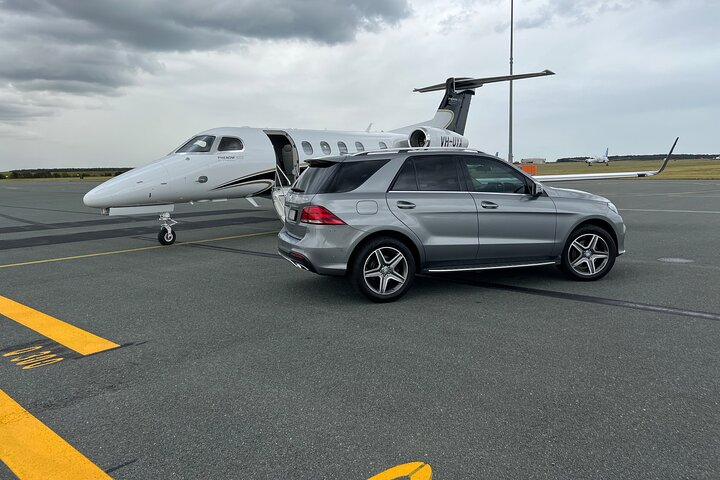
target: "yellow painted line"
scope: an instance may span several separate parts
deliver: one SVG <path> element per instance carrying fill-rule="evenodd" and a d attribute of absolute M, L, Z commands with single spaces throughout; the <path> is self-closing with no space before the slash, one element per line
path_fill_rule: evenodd
<path fill-rule="evenodd" d="M 88 355 L 119 347 L 120 345 L 86 331 L 2 296 L 0 296 L 0 314 L 14 321 L 83 355 Z"/>
<path fill-rule="evenodd" d="M 53 479 L 57 480 L 92 479 L 111 479 L 107 474 L 16 402 L 0 389 L 0 460 L 6 464 L 10 470 L 22 480 L 29 479 Z"/>
<path fill-rule="evenodd" d="M 188 245 L 213 242 L 225 240 L 244 238 L 272 234 L 277 234 L 277 231 L 255 233 L 222 237 L 193 241 L 179 242 L 171 246 L 167 246 L 159 245 L 112 251 L 86 254 L 74 256 L 31 261 L 11 264 L 0 265 L 0 269 L 5 268 L 16 267 L 47 263 L 80 259 L 87 258 L 110 255 L 143 251 L 148 250 L 161 249 L 176 246 Z"/>
<path fill-rule="evenodd" d="M 420 462 L 411 462 L 393 467 L 370 478 L 369 480 L 395 480 L 400 479 L 421 480 L 432 480 L 432 470 L 430 465 Z"/>

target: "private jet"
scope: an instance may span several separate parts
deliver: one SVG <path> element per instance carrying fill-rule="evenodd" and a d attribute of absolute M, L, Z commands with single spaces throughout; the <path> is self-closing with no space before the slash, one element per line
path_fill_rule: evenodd
<path fill-rule="evenodd" d="M 176 242 L 176 221 L 171 217 L 175 204 L 244 198 L 257 207 L 254 196 L 269 195 L 278 215 L 284 222 L 284 198 L 291 186 L 307 166 L 307 161 L 325 156 L 353 154 L 366 151 L 412 148 L 468 148 L 469 141 L 464 135 L 469 106 L 476 89 L 485 84 L 553 75 L 551 70 L 539 72 L 482 78 L 452 77 L 442 83 L 413 90 L 417 92 L 446 91 L 432 119 L 385 132 L 351 131 L 232 127 L 215 128 L 198 133 L 165 156 L 144 166 L 133 169 L 109 180 L 90 190 L 83 199 L 86 206 L 100 209 L 103 215 L 117 216 L 159 214 L 160 229 L 157 240 L 164 246 Z M 547 181 L 574 180 L 576 175 L 535 177 Z M 654 176 L 659 172 L 630 172 L 624 176 Z M 599 173 L 584 176 L 598 178 Z"/>

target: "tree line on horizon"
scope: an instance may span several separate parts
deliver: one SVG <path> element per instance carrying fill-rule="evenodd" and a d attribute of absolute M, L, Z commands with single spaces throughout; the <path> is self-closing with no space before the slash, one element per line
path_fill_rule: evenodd
<path fill-rule="evenodd" d="M 31 179 L 54 178 L 72 178 L 99 177 L 110 177 L 117 176 L 132 169 L 127 167 L 117 168 L 97 167 L 99 168 L 63 168 L 41 169 L 25 169 L 13 170 L 1 173 L 0 177 L 10 179 Z"/>

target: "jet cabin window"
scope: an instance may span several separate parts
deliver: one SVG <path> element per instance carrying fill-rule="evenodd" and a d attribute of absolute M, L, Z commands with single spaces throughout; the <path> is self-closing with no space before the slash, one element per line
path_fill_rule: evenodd
<path fill-rule="evenodd" d="M 349 152 L 345 143 L 341 141 L 340 140 L 337 144 L 339 149 L 340 154 L 346 154 Z"/>
<path fill-rule="evenodd" d="M 324 154 L 327 155 L 331 154 L 331 148 L 327 142 L 323 141 L 321 143 L 320 141 L 320 146 Z"/>
<path fill-rule="evenodd" d="M 216 136 L 205 135 L 201 135 L 193 138 L 177 150 L 176 153 L 206 153 L 210 151 Z"/>
<path fill-rule="evenodd" d="M 313 153 L 313 149 L 312 145 L 308 142 L 306 141 L 304 141 L 301 143 L 304 153 L 308 155 L 312 155 Z"/>
<path fill-rule="evenodd" d="M 380 141 L 379 144 L 380 149 L 387 149 L 387 144 L 384 142 Z"/>
<path fill-rule="evenodd" d="M 242 142 L 240 139 L 232 137 L 223 137 L 220 142 L 218 147 L 218 151 L 238 151 L 243 150 L 244 147 Z"/>
<path fill-rule="evenodd" d="M 523 194 L 530 193 L 525 178 L 512 167 L 500 161 L 487 158 L 470 156 L 461 156 L 461 163 L 466 166 L 469 177 L 468 185 L 471 191 L 479 192 L 500 193 L 510 193 Z"/>
<path fill-rule="evenodd" d="M 361 142 L 357 141 L 356 143 L 355 141 L 355 145 L 357 152 L 361 152 L 365 150 L 363 145 Z"/>

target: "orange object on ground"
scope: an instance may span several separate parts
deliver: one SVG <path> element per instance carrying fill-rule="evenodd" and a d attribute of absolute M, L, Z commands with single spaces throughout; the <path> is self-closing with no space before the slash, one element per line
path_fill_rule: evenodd
<path fill-rule="evenodd" d="M 531 164 L 524 164 L 520 166 L 522 170 L 531 175 L 537 175 L 537 165 Z"/>

